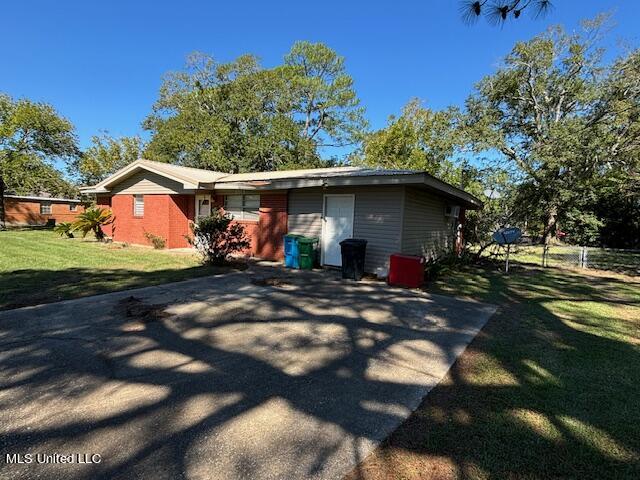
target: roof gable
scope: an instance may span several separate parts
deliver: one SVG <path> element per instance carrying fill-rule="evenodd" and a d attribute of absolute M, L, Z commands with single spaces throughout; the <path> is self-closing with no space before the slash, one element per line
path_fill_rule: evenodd
<path fill-rule="evenodd" d="M 137 172 L 143 171 L 148 171 L 175 181 L 179 183 L 186 189 L 198 189 L 201 183 L 209 183 L 217 181 L 218 179 L 227 175 L 226 173 L 180 166 L 165 163 L 139 159 L 116 172 L 107 178 L 92 187 L 80 188 L 86 193 L 92 193 L 109 192 L 116 185 Z"/>

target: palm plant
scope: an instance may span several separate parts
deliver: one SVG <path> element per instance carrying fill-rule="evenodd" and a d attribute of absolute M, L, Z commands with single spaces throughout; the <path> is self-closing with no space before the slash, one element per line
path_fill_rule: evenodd
<path fill-rule="evenodd" d="M 53 230 L 57 233 L 62 237 L 66 236 L 68 238 L 74 238 L 73 232 L 74 228 L 71 222 L 61 222 L 56 225 Z"/>
<path fill-rule="evenodd" d="M 104 240 L 105 236 L 102 227 L 113 222 L 112 212 L 108 209 L 96 207 L 85 210 L 87 211 L 79 214 L 72 226 L 73 230 L 77 230 L 81 232 L 84 238 L 89 232 L 93 232 L 97 240 L 100 241 Z"/>

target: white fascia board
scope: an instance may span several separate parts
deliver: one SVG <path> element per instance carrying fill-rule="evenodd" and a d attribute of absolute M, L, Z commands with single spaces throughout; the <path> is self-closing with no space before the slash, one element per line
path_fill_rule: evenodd
<path fill-rule="evenodd" d="M 158 170 L 149 165 L 139 160 L 134 162 L 92 187 L 85 187 L 88 189 L 92 189 L 91 191 L 87 190 L 87 193 L 105 193 L 110 190 L 108 187 L 116 183 L 120 180 L 139 170 L 145 170 L 156 174 L 163 177 L 168 178 L 178 183 L 182 184 L 184 189 L 197 189 L 198 185 L 188 181 L 181 177 Z"/>
<path fill-rule="evenodd" d="M 104 188 L 98 188 L 91 186 L 87 186 L 89 187 L 79 187 L 79 190 L 83 193 L 88 194 L 109 193 L 109 190 Z"/>

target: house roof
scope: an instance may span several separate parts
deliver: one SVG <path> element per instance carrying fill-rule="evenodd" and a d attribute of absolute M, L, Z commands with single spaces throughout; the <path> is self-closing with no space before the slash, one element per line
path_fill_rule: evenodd
<path fill-rule="evenodd" d="M 81 191 L 85 193 L 97 193 L 108 192 L 111 186 L 115 185 L 130 176 L 142 170 L 146 170 L 171 179 L 180 183 L 187 189 L 198 189 L 200 184 L 205 183 L 212 183 L 223 177 L 228 175 L 227 173 L 181 166 L 160 162 L 152 161 L 144 159 L 139 159 L 116 172 L 96 185 L 87 187 L 81 187 Z"/>
<path fill-rule="evenodd" d="M 411 185 L 431 190 L 437 193 L 472 209 L 482 208 L 482 202 L 478 199 L 465 191 L 440 180 L 426 172 L 414 170 L 380 169 L 361 167 L 335 167 L 329 168 L 231 174 L 223 177 L 211 184 L 205 186 L 205 188 L 227 190 L 271 190 L 315 187 L 385 185 Z"/>
<path fill-rule="evenodd" d="M 413 174 L 418 172 L 411 170 L 385 170 L 362 167 L 349 167 L 339 167 L 308 169 L 302 169 L 264 172 L 255 172 L 235 174 L 228 175 L 218 180 L 218 183 L 258 181 L 271 180 L 286 180 L 304 178 L 345 177 L 386 175 L 394 175 Z"/>
<path fill-rule="evenodd" d="M 448 198 L 459 202 L 469 208 L 482 208 L 482 202 L 470 194 L 436 178 L 425 172 L 413 170 L 379 169 L 364 167 L 340 167 L 231 174 L 140 159 L 130 164 L 94 186 L 80 188 L 85 193 L 108 193 L 112 186 L 141 170 L 146 170 L 171 179 L 182 184 L 185 189 L 230 190 L 267 190 L 305 188 L 310 187 L 382 185 L 414 185 L 432 190 Z"/>
<path fill-rule="evenodd" d="M 81 203 L 81 200 L 77 199 L 72 199 L 56 197 L 32 196 L 15 195 L 9 194 L 5 194 L 3 198 L 9 198 L 18 200 L 37 201 L 50 201 L 54 202 L 77 203 Z"/>

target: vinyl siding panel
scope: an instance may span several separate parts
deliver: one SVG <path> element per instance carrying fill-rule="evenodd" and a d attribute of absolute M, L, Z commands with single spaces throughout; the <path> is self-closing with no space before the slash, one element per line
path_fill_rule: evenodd
<path fill-rule="evenodd" d="M 142 171 L 134 174 L 113 187 L 111 194 L 182 194 L 186 193 L 182 185 L 175 181 L 148 171 Z"/>
<path fill-rule="evenodd" d="M 408 187 L 406 191 L 402 239 L 402 252 L 406 254 L 421 255 L 430 258 L 439 254 L 443 251 L 452 249 L 453 243 L 453 220 L 444 216 L 446 200 L 427 191 Z"/>
<path fill-rule="evenodd" d="M 312 189 L 298 189 L 290 191 L 288 197 L 288 233 L 297 234 L 320 238 L 322 229 L 323 193 L 322 189 Z"/>
<path fill-rule="evenodd" d="M 321 237 L 322 227 L 323 194 L 355 194 L 354 221 L 354 237 L 368 240 L 366 257 L 365 270 L 372 273 L 379 267 L 387 267 L 389 255 L 400 250 L 400 238 L 402 227 L 402 204 L 403 188 L 394 186 L 373 187 L 330 188 L 326 189 L 315 188 L 292 190 L 289 194 L 288 232 L 293 233 Z"/>

